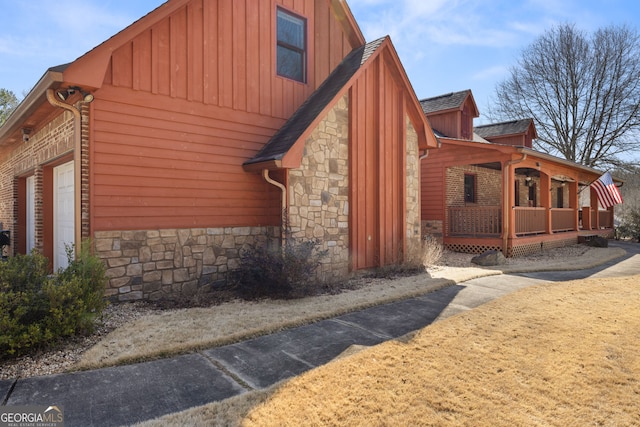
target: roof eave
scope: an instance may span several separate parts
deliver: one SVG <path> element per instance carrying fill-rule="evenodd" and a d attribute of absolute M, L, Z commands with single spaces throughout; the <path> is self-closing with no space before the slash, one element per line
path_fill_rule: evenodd
<path fill-rule="evenodd" d="M 353 49 L 365 44 L 366 40 L 363 35 L 360 28 L 345 0 L 329 0 L 330 5 L 336 14 L 336 17 L 338 21 L 342 26 Z"/>
<path fill-rule="evenodd" d="M 268 160 L 264 161 L 260 161 L 251 163 L 243 163 L 243 170 L 246 172 L 258 173 L 263 172 L 261 171 L 265 169 L 272 170 L 277 170 L 282 168 L 282 160 Z"/>
<path fill-rule="evenodd" d="M 521 153 L 562 164 L 568 166 L 579 169 L 585 172 L 591 173 L 593 174 L 602 175 L 604 172 L 575 162 L 557 157 L 546 153 L 542 153 L 532 149 L 525 147 L 516 147 L 517 151 Z M 620 183 L 624 183 L 624 181 L 618 178 L 612 177 L 613 180 Z"/>
<path fill-rule="evenodd" d="M 0 129 L 0 145 L 4 145 L 3 141 L 21 127 L 23 123 L 30 115 L 34 113 L 37 109 L 46 99 L 46 90 L 52 88 L 57 88 L 63 81 L 63 73 L 59 71 L 48 70 L 18 106 L 3 125 Z"/>

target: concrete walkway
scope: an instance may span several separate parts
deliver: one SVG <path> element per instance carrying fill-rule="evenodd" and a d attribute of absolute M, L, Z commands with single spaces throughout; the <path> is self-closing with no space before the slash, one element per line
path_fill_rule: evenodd
<path fill-rule="evenodd" d="M 375 345 L 422 328 L 438 320 L 473 308 L 522 288 L 550 281 L 561 281 L 591 277 L 613 277 L 640 274 L 640 245 L 612 241 L 610 246 L 622 246 L 627 252 L 626 256 L 597 267 L 579 271 L 498 275 L 475 279 L 447 287 L 420 297 L 374 307 L 296 328 L 234 344 L 171 358 L 130 365 L 66 374 L 0 381 L 0 397 L 5 405 L 56 405 L 64 409 L 65 426 L 114 426 L 127 425 L 228 398 L 252 390 L 265 388 L 330 361 L 352 345 Z"/>

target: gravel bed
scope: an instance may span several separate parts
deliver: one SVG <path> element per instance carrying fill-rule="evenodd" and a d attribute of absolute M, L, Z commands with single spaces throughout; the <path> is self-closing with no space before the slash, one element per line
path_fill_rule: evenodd
<path fill-rule="evenodd" d="M 162 305 L 143 302 L 133 302 L 129 303 L 111 304 L 105 309 L 102 316 L 97 322 L 95 331 L 91 336 L 75 337 L 53 350 L 40 352 L 10 360 L 0 361 L 0 379 L 12 379 L 54 374 L 71 370 L 84 352 L 98 342 L 110 332 L 119 327 L 138 318 L 159 310 L 166 309 L 181 308 L 186 305 L 173 303 Z M 566 247 L 549 250 L 525 257 L 507 259 L 507 264 L 527 264 L 538 263 L 547 259 L 556 259 L 578 257 L 590 248 L 583 245 L 574 245 Z M 455 267 L 474 267 L 470 260 L 475 255 L 444 251 L 438 266 Z M 438 269 L 437 265 L 429 269 Z"/>
<path fill-rule="evenodd" d="M 144 302 L 131 302 L 133 303 L 112 304 L 108 305 L 100 319 L 96 320 L 96 326 L 93 334 L 88 336 L 79 336 L 68 339 L 66 343 L 53 350 L 43 351 L 13 359 L 0 362 L 0 379 L 13 379 L 54 374 L 70 370 L 80 358 L 83 352 L 98 342 L 108 333 L 121 326 L 138 318 L 157 310 L 157 308 Z"/>

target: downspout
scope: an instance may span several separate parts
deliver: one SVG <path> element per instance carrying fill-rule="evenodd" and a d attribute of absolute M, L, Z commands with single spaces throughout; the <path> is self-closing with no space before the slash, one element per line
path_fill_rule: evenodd
<path fill-rule="evenodd" d="M 281 190 L 281 228 L 281 244 L 283 248 L 285 244 L 286 233 L 287 211 L 287 191 L 285 185 L 279 182 L 272 179 L 269 175 L 269 169 L 263 169 L 262 173 L 264 180 L 268 183 L 273 185 L 277 187 Z"/>
<path fill-rule="evenodd" d="M 430 150 L 429 149 L 425 149 L 424 152 L 419 158 L 420 161 L 428 157 L 430 152 Z M 438 142 L 437 148 L 441 148 L 442 144 L 440 140 L 436 141 Z"/>
<path fill-rule="evenodd" d="M 510 217 L 511 207 L 509 204 L 510 193 L 509 170 L 512 165 L 523 162 L 527 157 L 527 153 L 522 153 L 522 158 L 505 162 L 503 173 L 503 237 L 502 250 L 505 257 L 507 256 L 507 251 L 508 239 L 511 231 L 510 228 Z"/>
<path fill-rule="evenodd" d="M 74 232 L 75 245 L 77 246 L 75 253 L 77 254 L 79 250 L 82 238 L 81 230 L 82 228 L 81 220 L 82 216 L 81 209 L 82 208 L 81 201 L 81 171 L 81 113 L 77 108 L 61 101 L 56 98 L 53 89 L 47 89 L 46 94 L 47 99 L 51 105 L 62 108 L 71 112 L 74 117 L 74 154 L 73 158 L 74 164 Z"/>

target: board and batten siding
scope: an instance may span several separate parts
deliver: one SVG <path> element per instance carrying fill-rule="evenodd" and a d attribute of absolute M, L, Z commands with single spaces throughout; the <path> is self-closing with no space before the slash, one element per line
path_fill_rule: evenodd
<path fill-rule="evenodd" d="M 104 81 L 91 108 L 91 222 L 93 230 L 126 230 L 162 228 L 278 225 L 280 219 L 279 190 L 265 182 L 259 175 L 244 172 L 241 165 L 259 150 L 339 63 L 352 47 L 326 1 L 300 0 L 267 1 L 247 0 L 192 0 L 171 15 L 154 24 L 114 51 Z M 275 27 L 277 7 L 282 7 L 307 19 L 308 53 L 306 84 L 277 76 L 275 61 Z"/>
<path fill-rule="evenodd" d="M 350 140 L 350 209 L 351 221 L 350 236 L 353 270 L 381 266 L 397 262 L 404 252 L 405 237 L 406 200 L 405 165 L 406 159 L 405 96 L 401 87 L 395 80 L 385 60 L 381 54 L 352 86 L 350 97 L 350 118 L 352 122 Z"/>

